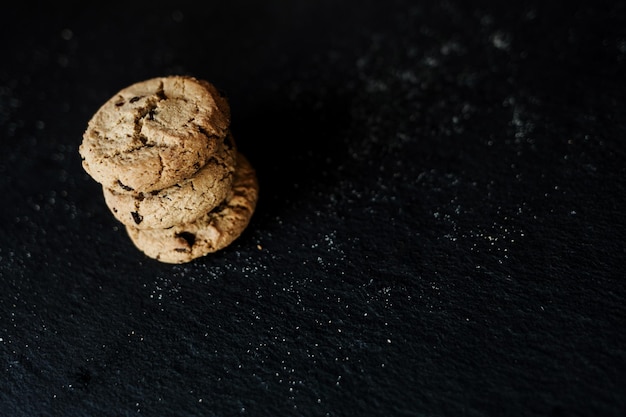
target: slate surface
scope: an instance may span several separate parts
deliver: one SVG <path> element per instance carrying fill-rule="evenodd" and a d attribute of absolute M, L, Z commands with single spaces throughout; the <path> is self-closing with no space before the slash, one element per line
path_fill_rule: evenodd
<path fill-rule="evenodd" d="M 2 52 L 0 71 L 0 406 L 1 416 L 622 416 L 626 414 L 625 258 L 626 9 L 617 2 L 390 1 L 236 2 L 182 2 L 54 9 L 5 7 L 0 17 Z M 106 99 L 129 83 L 164 74 L 189 74 L 212 81 L 229 96 L 233 115 L 232 128 L 239 146 L 258 170 L 262 197 L 248 230 L 226 250 L 185 265 L 165 265 L 147 258 L 135 249 L 105 205 L 98 185 L 82 171 L 77 151 L 87 120 Z"/>

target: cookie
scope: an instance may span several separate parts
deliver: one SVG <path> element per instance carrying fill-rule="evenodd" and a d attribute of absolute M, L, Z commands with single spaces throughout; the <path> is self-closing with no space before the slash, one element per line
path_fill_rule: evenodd
<path fill-rule="evenodd" d="M 79 149 L 83 167 L 90 176 L 105 187 L 117 192 L 150 192 L 172 186 L 193 175 L 211 159 L 228 133 L 230 122 L 230 108 L 228 102 L 213 85 L 206 81 L 187 76 L 170 76 L 154 78 L 136 83 L 121 90 L 101 106 L 89 121 Z"/>
<path fill-rule="evenodd" d="M 237 154 L 237 167 L 235 171 L 231 192 L 222 204 L 191 223 L 182 225 L 176 225 L 167 229 L 141 229 L 131 226 L 126 226 L 126 230 L 133 244 L 148 256 L 162 262 L 176 264 L 185 263 L 214 252 L 224 248 L 237 239 L 248 225 L 255 210 L 259 192 L 259 186 L 255 170 L 241 153 Z"/>
<path fill-rule="evenodd" d="M 105 201 L 115 218 L 125 225 L 132 226 L 139 229 L 156 228 L 166 228 L 179 224 L 189 223 L 218 205 L 227 197 L 232 185 L 233 174 L 236 166 L 236 148 L 231 134 L 222 151 L 214 156 L 193 176 L 175 185 L 154 192 L 133 194 L 126 192 L 121 193 L 111 189 L 103 187 Z"/>

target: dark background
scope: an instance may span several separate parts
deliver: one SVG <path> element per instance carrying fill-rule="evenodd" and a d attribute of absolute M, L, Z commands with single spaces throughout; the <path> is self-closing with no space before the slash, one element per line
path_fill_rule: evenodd
<path fill-rule="evenodd" d="M 626 9 L 620 2 L 466 1 L 236 1 L 134 3 L 50 8 L 5 6 L 0 15 L 0 225 L 0 415 L 5 416 L 620 416 L 626 415 L 626 288 L 623 268 L 625 255 Z M 99 185 L 83 172 L 77 150 L 90 116 L 114 93 L 133 82 L 168 74 L 188 74 L 211 81 L 229 96 L 233 130 L 239 148 L 256 167 L 262 191 L 256 212 L 244 234 L 225 250 L 184 265 L 161 264 L 137 251 L 105 205 Z"/>

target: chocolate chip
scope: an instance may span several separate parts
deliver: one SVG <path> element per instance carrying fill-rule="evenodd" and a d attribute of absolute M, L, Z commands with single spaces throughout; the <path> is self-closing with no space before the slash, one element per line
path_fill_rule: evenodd
<path fill-rule="evenodd" d="M 207 137 L 211 137 L 211 136 L 207 130 L 200 126 L 198 126 L 198 131 L 202 134 Z"/>
<path fill-rule="evenodd" d="M 136 224 L 140 224 L 142 222 L 143 218 L 138 212 L 131 212 L 132 217 Z"/>
<path fill-rule="evenodd" d="M 210 211 L 209 213 L 218 213 L 226 209 L 228 205 L 228 201 L 224 200 Z"/>
<path fill-rule="evenodd" d="M 159 88 L 159 89 L 156 94 L 159 99 L 162 100 L 166 100 L 167 98 L 167 97 L 164 91 L 162 83 Z"/>
<path fill-rule="evenodd" d="M 174 235 L 178 238 L 181 238 L 185 240 L 189 246 L 191 248 L 194 244 L 196 239 L 196 235 L 192 233 L 188 232 L 181 232 Z"/>
<path fill-rule="evenodd" d="M 122 189 L 123 189 L 127 191 L 134 191 L 134 189 L 133 188 L 128 186 L 124 184 L 119 180 L 117 181 L 119 185 Z"/>
<path fill-rule="evenodd" d="M 136 96 L 134 97 L 129 100 L 131 102 L 129 103 L 134 103 L 138 101 L 142 98 L 144 97 L 142 96 Z"/>

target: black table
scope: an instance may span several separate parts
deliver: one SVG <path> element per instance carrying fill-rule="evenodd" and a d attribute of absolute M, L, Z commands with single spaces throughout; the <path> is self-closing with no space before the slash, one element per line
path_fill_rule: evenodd
<path fill-rule="evenodd" d="M 236 1 L 222 2 L 154 2 L 113 7 L 5 8 L 0 16 L 2 59 L 0 67 L 0 354 L 0 416 L 528 416 L 622 416 L 626 414 L 625 262 L 626 8 L 617 2 L 379 1 Z M 104 203 L 100 187 L 82 170 L 78 149 L 88 119 L 116 91 L 141 79 L 182 73 L 210 80 L 229 96 L 232 112 L 232 130 L 239 148 L 256 167 L 262 191 L 256 212 L 244 234 L 225 250 L 183 265 L 160 264 L 137 251 Z"/>

